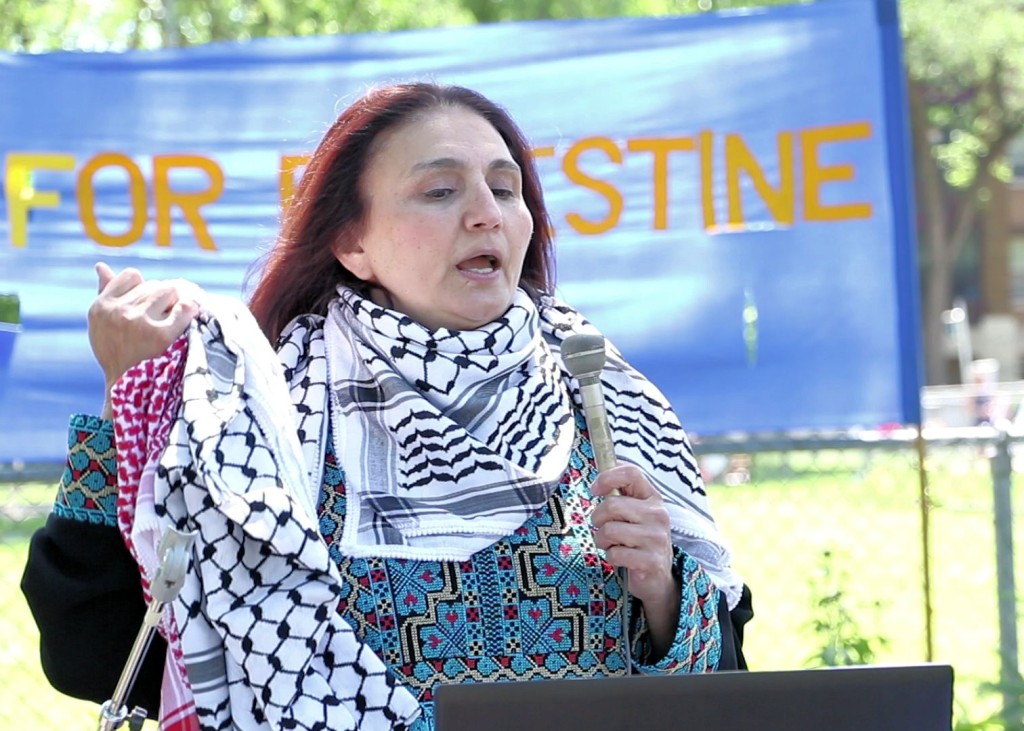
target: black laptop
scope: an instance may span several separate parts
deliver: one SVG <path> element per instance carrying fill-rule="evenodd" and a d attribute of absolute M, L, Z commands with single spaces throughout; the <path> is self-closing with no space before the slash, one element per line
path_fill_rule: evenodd
<path fill-rule="evenodd" d="M 602 679 L 481 683 L 439 686 L 435 691 L 436 731 L 785 731 L 950 731 L 952 724 L 953 670 L 949 665 L 927 664 L 904 666 L 869 666 L 788 671 L 726 672 L 698 675 L 642 676 Z"/>

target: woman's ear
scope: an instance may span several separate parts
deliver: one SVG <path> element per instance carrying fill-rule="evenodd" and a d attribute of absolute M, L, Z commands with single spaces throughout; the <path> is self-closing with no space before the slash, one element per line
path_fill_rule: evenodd
<path fill-rule="evenodd" d="M 371 263 L 360 239 L 347 245 L 336 243 L 334 249 L 335 258 L 352 274 L 359 279 L 366 282 L 375 282 Z"/>

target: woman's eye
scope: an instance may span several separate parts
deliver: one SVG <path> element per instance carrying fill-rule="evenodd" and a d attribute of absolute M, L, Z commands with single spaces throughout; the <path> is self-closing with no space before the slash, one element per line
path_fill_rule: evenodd
<path fill-rule="evenodd" d="M 449 188 L 436 188 L 426 192 L 426 197 L 439 200 L 447 197 L 455 191 Z"/>
<path fill-rule="evenodd" d="M 492 188 L 493 195 L 498 198 L 513 198 L 515 195 L 515 191 L 511 189 L 503 188 Z"/>

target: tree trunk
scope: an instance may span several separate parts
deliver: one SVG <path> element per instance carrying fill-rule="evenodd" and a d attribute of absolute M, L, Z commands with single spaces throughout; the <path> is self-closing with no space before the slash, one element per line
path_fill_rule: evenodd
<path fill-rule="evenodd" d="M 955 380 L 950 367 L 950 359 L 946 353 L 947 334 L 942 319 L 943 312 L 951 308 L 953 296 L 953 276 L 952 267 L 947 261 L 941 265 L 933 267 L 924 290 L 922 313 L 924 317 L 924 336 L 926 384 L 931 385 L 947 384 Z M 960 380 L 965 374 L 956 374 Z"/>
<path fill-rule="evenodd" d="M 1012 237 L 1010 215 L 1010 191 L 1007 182 L 993 178 L 987 187 L 992 194 L 983 218 L 983 237 L 981 243 L 981 256 L 980 277 L 982 310 L 982 314 L 1008 314 L 1012 313 L 1011 288 L 1011 274 L 1009 258 L 1010 241 Z"/>
<path fill-rule="evenodd" d="M 919 252 L 922 300 L 921 307 L 925 378 L 925 384 L 940 384 L 949 382 L 948 364 L 944 352 L 945 333 L 941 317 L 943 311 L 950 307 L 952 295 L 952 265 L 949 254 L 947 215 L 944 204 L 942 173 L 931 153 L 927 108 L 923 85 L 910 81 L 909 86 L 910 118 L 917 195 Z"/>
<path fill-rule="evenodd" d="M 177 11 L 175 5 L 175 0 L 163 0 L 163 9 L 164 13 L 161 25 L 161 30 L 163 47 L 168 48 L 178 48 L 181 44 L 181 37 L 178 22 Z"/>

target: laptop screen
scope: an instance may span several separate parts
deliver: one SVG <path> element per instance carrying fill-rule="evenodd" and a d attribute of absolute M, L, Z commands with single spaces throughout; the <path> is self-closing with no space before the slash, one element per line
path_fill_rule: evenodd
<path fill-rule="evenodd" d="M 436 731 L 606 731 L 677 731 L 681 729 L 734 731 L 950 731 L 952 724 L 953 672 L 949 665 L 932 664 L 907 666 L 868 666 L 786 671 L 726 672 L 698 675 L 657 676 L 448 685 L 435 688 Z"/>

